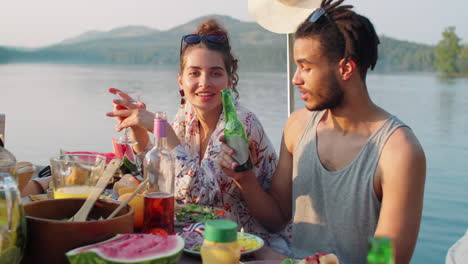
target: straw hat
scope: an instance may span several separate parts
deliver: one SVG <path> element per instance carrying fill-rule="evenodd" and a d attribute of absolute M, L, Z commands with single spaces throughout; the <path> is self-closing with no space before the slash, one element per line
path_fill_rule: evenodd
<path fill-rule="evenodd" d="M 275 33 L 291 33 L 295 32 L 297 28 L 316 8 L 320 7 L 321 0 L 248 0 L 248 6 L 249 12 L 259 25 L 266 29 Z"/>

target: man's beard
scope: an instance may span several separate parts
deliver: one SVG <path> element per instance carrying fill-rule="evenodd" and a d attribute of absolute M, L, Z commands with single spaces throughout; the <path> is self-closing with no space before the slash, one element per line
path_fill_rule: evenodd
<path fill-rule="evenodd" d="M 319 103 L 319 104 L 314 107 L 305 107 L 310 111 L 319 111 L 327 109 L 332 109 L 340 105 L 342 102 L 344 95 L 343 90 L 335 76 L 331 72 L 330 75 L 328 86 L 328 90 L 326 94 L 321 98 L 325 100 L 324 101 Z"/>

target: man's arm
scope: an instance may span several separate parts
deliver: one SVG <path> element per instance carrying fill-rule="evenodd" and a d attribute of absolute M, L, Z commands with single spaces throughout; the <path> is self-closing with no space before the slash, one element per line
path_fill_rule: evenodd
<path fill-rule="evenodd" d="M 290 220 L 292 216 L 292 154 L 299 138 L 302 133 L 307 119 L 309 116 L 307 109 L 302 109 L 295 112 L 291 115 L 286 123 L 281 144 L 280 155 L 278 165 L 272 179 L 272 183 L 269 191 L 265 192 L 260 185 L 252 171 L 241 173 L 236 173 L 229 169 L 224 169 L 225 173 L 231 176 L 241 190 L 243 197 L 246 201 L 251 212 L 261 224 L 271 231 L 280 231 Z M 228 167 L 234 161 L 230 159 L 221 164 L 224 168 Z"/>
<path fill-rule="evenodd" d="M 422 148 L 415 136 L 409 128 L 398 128 L 391 136 L 388 140 L 382 152 L 377 171 L 374 185 L 377 195 L 381 197 L 382 202 L 379 220 L 375 234 L 376 237 L 381 236 L 385 236 L 392 239 L 395 252 L 395 263 L 409 263 L 414 250 L 418 235 L 422 212 L 426 169 L 426 162 L 424 153 Z"/>
<path fill-rule="evenodd" d="M 243 198 L 246 200 L 250 211 L 264 227 L 271 231 L 280 231 L 288 222 L 291 216 L 291 196 L 290 198 L 291 190 L 290 191 L 291 182 L 290 173 L 288 169 L 291 158 L 288 158 L 289 154 L 285 149 L 284 136 L 283 137 L 281 148 L 280 157 L 277 168 L 273 177 L 272 178 L 272 183 L 269 192 L 264 191 L 254 174 L 252 170 L 244 173 L 228 173 L 233 179 L 242 191 Z"/>

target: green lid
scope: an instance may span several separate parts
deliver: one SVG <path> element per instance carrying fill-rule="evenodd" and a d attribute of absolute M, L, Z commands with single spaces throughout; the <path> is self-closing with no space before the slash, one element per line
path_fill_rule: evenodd
<path fill-rule="evenodd" d="M 215 219 L 217 220 L 210 220 L 205 223 L 204 239 L 208 241 L 215 242 L 219 242 L 224 243 L 233 242 L 237 240 L 237 224 L 231 221 L 225 220 Z"/>

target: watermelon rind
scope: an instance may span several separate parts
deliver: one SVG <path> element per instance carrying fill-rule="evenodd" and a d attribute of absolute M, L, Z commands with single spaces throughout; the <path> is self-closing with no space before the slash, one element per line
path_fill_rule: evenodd
<path fill-rule="evenodd" d="M 174 236 L 177 240 L 177 244 L 176 248 L 167 254 L 162 254 L 141 258 L 129 260 L 123 259 L 118 259 L 106 256 L 105 256 L 97 249 L 92 249 L 78 253 L 80 249 L 91 246 L 91 245 L 87 245 L 79 248 L 74 249 L 70 251 L 65 254 L 69 260 L 70 264 L 123 264 L 121 263 L 130 264 L 176 264 L 179 260 L 185 244 L 184 239 L 178 236 Z M 117 239 L 121 236 L 127 235 L 139 235 L 137 234 L 119 234 L 109 239 L 92 245 L 96 245 L 97 245 L 106 243 Z"/>
<path fill-rule="evenodd" d="M 124 156 L 122 162 L 122 166 L 123 166 L 132 172 L 134 172 L 138 171 L 137 168 L 137 166 L 126 156 Z"/>

